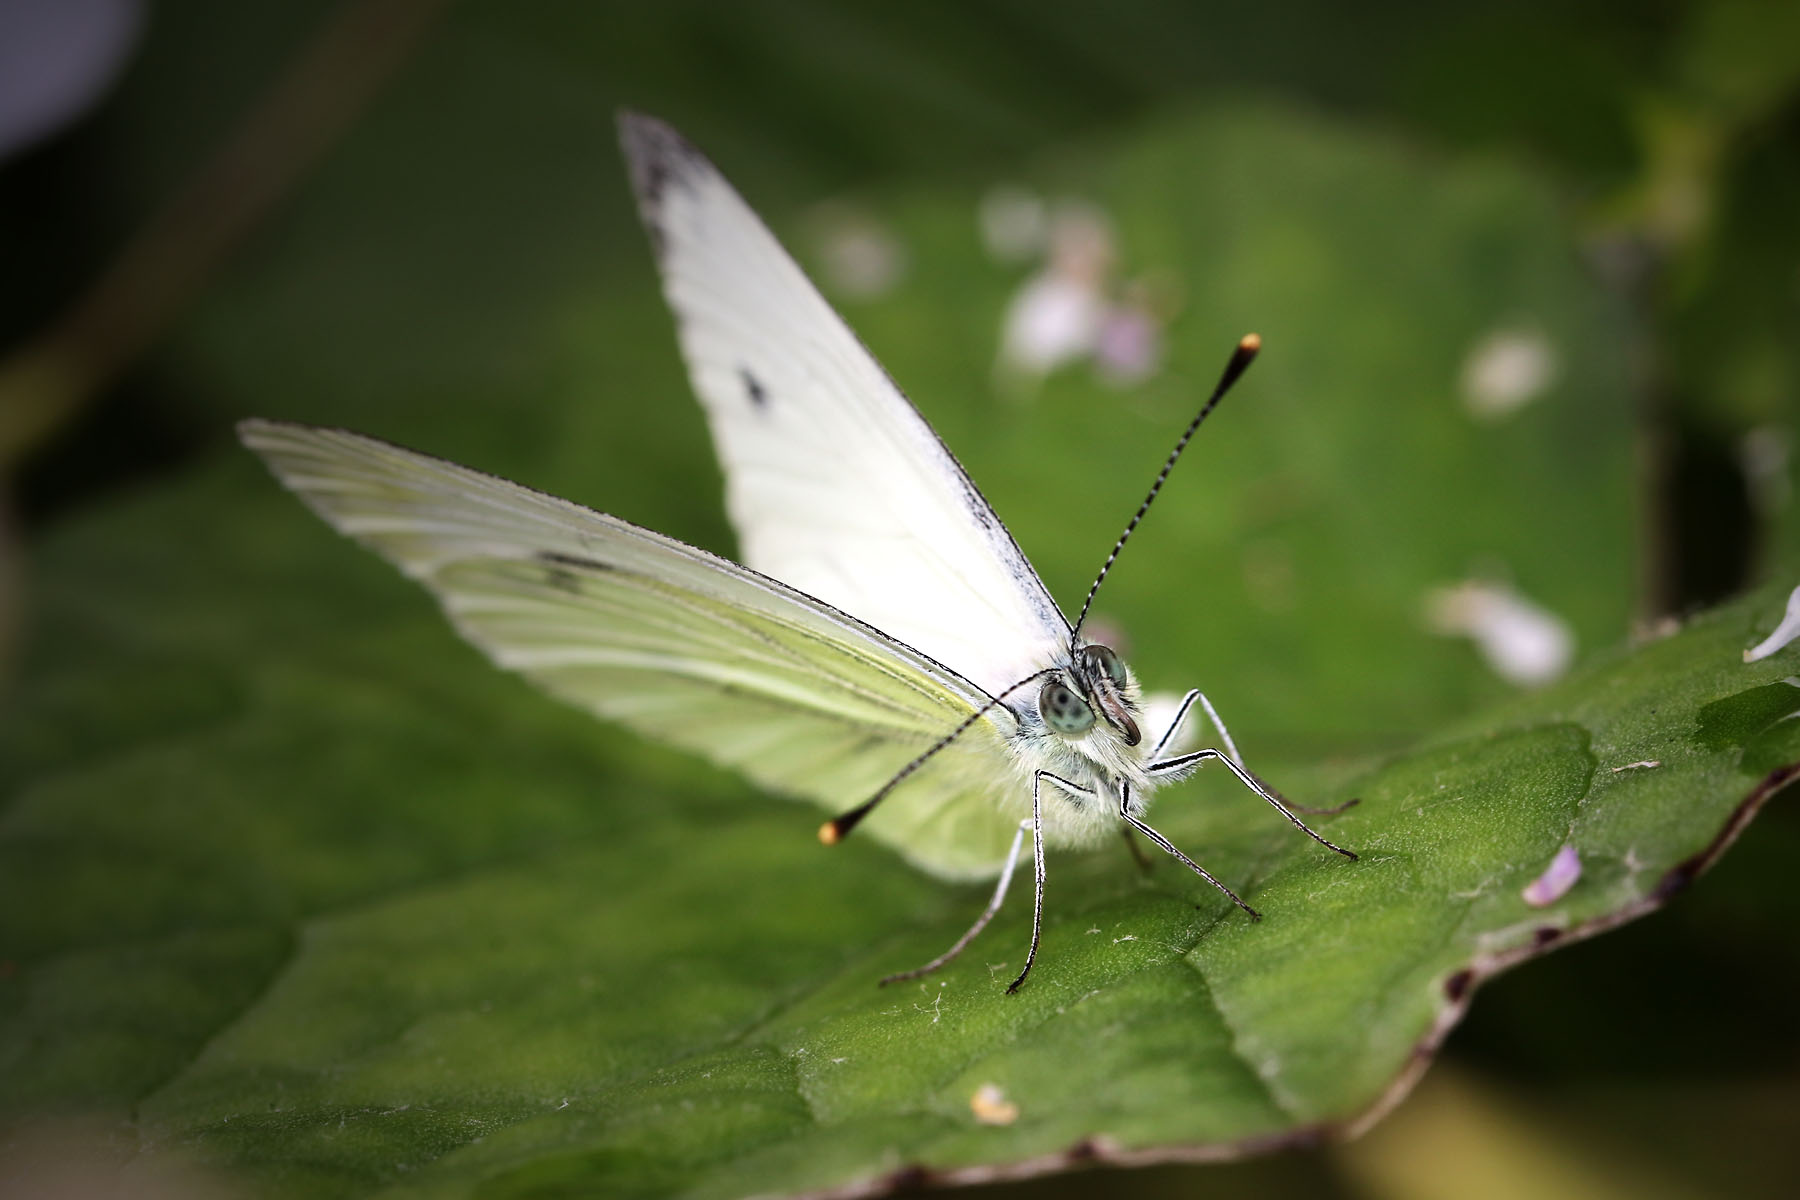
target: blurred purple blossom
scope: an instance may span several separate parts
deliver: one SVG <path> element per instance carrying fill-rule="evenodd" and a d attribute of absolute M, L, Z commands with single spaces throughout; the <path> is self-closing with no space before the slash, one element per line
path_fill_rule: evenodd
<path fill-rule="evenodd" d="M 142 0 L 5 0 L 0 3 L 0 160 L 11 158 L 75 119 L 102 96 L 120 71 L 138 39 L 145 18 Z"/>

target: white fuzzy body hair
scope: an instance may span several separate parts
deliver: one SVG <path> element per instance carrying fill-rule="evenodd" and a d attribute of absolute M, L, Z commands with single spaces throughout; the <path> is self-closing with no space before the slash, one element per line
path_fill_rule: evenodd
<path fill-rule="evenodd" d="M 1007 790 L 1000 803 L 1006 813 L 1027 819 L 1031 814 L 1031 793 L 1037 772 L 1044 771 L 1091 790 L 1093 796 L 1079 796 L 1047 779 L 1039 787 L 1040 813 L 1045 844 L 1054 847 L 1086 848 L 1095 846 L 1124 826 L 1119 814 L 1120 784 L 1128 784 L 1131 815 L 1141 818 L 1147 813 L 1152 791 L 1189 773 L 1184 770 L 1153 775 L 1147 770 L 1154 747 L 1165 731 L 1144 729 L 1138 745 L 1130 745 L 1123 734 L 1102 716 L 1084 733 L 1073 738 L 1054 732 L 1043 722 L 1034 693 L 1007 707 L 1019 721 L 1017 731 L 1005 740 L 1015 762 L 1021 787 Z M 1116 688 L 1117 699 L 1141 728 L 1144 717 L 1140 686 L 1128 666 L 1124 684 Z M 1044 682 L 1059 681 L 1086 699 L 1087 689 L 1074 666 L 1065 663 Z"/>

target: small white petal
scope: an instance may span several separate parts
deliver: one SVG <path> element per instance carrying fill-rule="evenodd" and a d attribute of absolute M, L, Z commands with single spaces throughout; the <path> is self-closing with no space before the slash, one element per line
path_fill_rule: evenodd
<path fill-rule="evenodd" d="M 1106 312 L 1096 336 L 1094 355 L 1101 378 L 1115 387 L 1132 387 L 1154 376 L 1161 369 L 1163 354 L 1161 323 L 1145 307 L 1122 302 L 1113 306 Z"/>
<path fill-rule="evenodd" d="M 1553 381 L 1558 368 L 1555 352 L 1542 333 L 1528 330 L 1504 329 L 1491 333 L 1472 348 L 1465 362 L 1461 383 L 1465 406 L 1476 417 L 1497 418 L 1520 408 L 1541 394 Z"/>
<path fill-rule="evenodd" d="M 1545 684 L 1559 677 L 1568 667 L 1574 652 L 1574 635 L 1565 621 L 1507 586 L 1473 580 L 1450 588 L 1438 589 L 1427 598 L 1427 618 L 1438 633 L 1472 637 L 1490 666 L 1507 681 L 1524 685 Z"/>
<path fill-rule="evenodd" d="M 1098 290 L 1086 283 L 1048 271 L 1028 281 L 1014 297 L 1005 319 L 1000 357 L 1006 367 L 1030 375 L 1041 375 L 1093 351 L 1105 310 L 1104 301 Z"/>
<path fill-rule="evenodd" d="M 1745 663 L 1755 662 L 1772 655 L 1800 636 L 1800 586 L 1789 595 L 1784 617 L 1774 631 L 1760 643 L 1742 652 Z"/>
<path fill-rule="evenodd" d="M 1524 900 L 1534 907 L 1547 907 L 1563 897 L 1581 877 L 1582 866 L 1578 853 L 1572 845 L 1564 845 L 1541 875 L 1524 888 L 1521 894 Z"/>

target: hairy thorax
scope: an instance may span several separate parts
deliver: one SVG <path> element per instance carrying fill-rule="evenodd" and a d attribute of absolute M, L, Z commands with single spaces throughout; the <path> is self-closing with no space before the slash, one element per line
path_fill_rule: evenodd
<path fill-rule="evenodd" d="M 1045 841 L 1054 846 L 1092 847 L 1121 826 L 1121 796 L 1135 817 L 1147 811 L 1149 795 L 1159 782 L 1146 770 L 1156 738 L 1146 730 L 1133 745 L 1119 727 L 1102 718 L 1080 736 L 1065 736 L 1052 731 L 1030 699 L 1013 709 L 1020 726 L 1010 742 L 1018 769 L 1019 787 L 1012 789 L 1003 807 L 1025 819 L 1031 815 L 1032 787 L 1040 772 L 1046 773 L 1037 787 Z M 1138 685 L 1128 671 L 1123 683 L 1108 687 L 1069 671 L 1053 678 L 1075 689 L 1099 711 L 1104 704 L 1141 728 L 1143 716 Z M 1104 697 L 1094 695 L 1102 686 L 1107 689 Z"/>

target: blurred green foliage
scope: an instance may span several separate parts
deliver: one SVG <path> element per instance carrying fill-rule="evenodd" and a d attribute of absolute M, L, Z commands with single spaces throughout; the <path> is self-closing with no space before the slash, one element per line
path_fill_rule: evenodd
<path fill-rule="evenodd" d="M 893 225 L 914 265 L 897 293 L 843 309 L 968 465 L 1060 597 L 1079 590 L 1230 340 L 1257 327 L 1270 349 L 1180 473 L 1105 597 L 1154 685 L 1206 683 L 1261 770 L 1293 791 L 1336 792 L 1421 736 L 1537 724 L 1569 701 L 1530 697 L 1513 710 L 1474 652 L 1421 631 L 1421 590 L 1495 565 L 1574 626 L 1585 654 L 1625 641 L 1634 618 L 1687 610 L 1796 565 L 1792 458 L 1744 451 L 1791 443 L 1800 384 L 1800 41 L 1791 4 L 1210 5 L 748 4 L 453 6 L 379 99 L 144 361 L 18 470 L 32 603 L 6 714 L 0 1066 L 13 1112 L 136 1109 L 146 1128 L 251 1160 L 286 1147 L 274 1184 L 327 1194 L 494 1134 L 491 1163 L 541 1134 L 495 1134 L 571 1078 L 638 1078 L 749 1019 L 779 1048 L 785 1007 L 816 992 L 875 1009 L 865 978 L 936 947 L 975 904 L 857 845 L 819 854 L 806 815 L 541 700 L 459 649 L 421 599 L 299 513 L 228 441 L 229 419 L 249 412 L 347 424 L 526 481 L 728 552 L 716 480 L 611 146 L 611 110 L 627 102 L 683 127 L 807 259 L 811 206 L 837 197 Z M 1670 913 L 1492 984 L 1450 1047 L 1467 1069 L 1530 1097 L 1526 1118 L 1577 1129 L 1709 1194 L 1790 1195 L 1796 1178 L 1776 1153 L 1796 1112 L 1792 863 L 1800 825 L 1777 805 L 1711 879 Z M 205 154 L 329 11 L 311 3 L 161 5 L 121 90 L 82 127 L 0 175 L 0 332 L 17 341 L 52 317 Z M 1186 287 L 1166 376 L 1125 396 L 1067 372 L 1025 408 L 996 399 L 987 378 L 1011 273 L 981 261 L 973 205 L 988 185 L 1020 180 L 1105 203 L 1131 268 L 1173 266 Z M 1553 393 L 1505 424 L 1477 429 L 1454 406 L 1456 372 L 1476 337 L 1525 315 L 1553 337 L 1564 366 Z M 1245 872 L 1265 853 L 1331 873 L 1224 789 L 1169 801 L 1171 830 Z M 1164 893 L 1140 891 L 1120 861 L 1052 860 L 1052 910 L 1070 929 L 1109 908 L 1190 928 Z M 513 1180 L 544 1195 L 593 1177 L 667 1188 L 647 1127 L 596 1113 L 603 1158 Z M 1756 639 L 1777 613 L 1783 588 L 1613 671 L 1691 670 Z M 1352 1159 L 1235 1168 L 1204 1185 L 1293 1195 L 1377 1186 Z M 1715 746 L 1708 805 L 1793 755 L 1785 728 Z M 731 1068 L 773 1129 L 793 1120 L 792 1066 L 755 1056 L 750 1038 Z M 642 995 L 614 995 L 602 960 L 586 1002 L 540 973 L 606 951 L 641 965 Z M 1378 1054 L 1310 1099 L 1306 1116 L 1345 1115 L 1389 1067 Z M 770 1182 L 829 1178 L 866 1144 L 766 1161 Z M 944 1072 L 908 1100 L 938 1130 L 977 1080 Z M 1051 1148 L 1077 1127 L 1020 1123 L 1001 1155 Z M 1105 1001 L 1167 1017 L 1154 970 Z M 1656 822 L 1681 812 L 1683 774 L 1617 784 L 1665 789 Z M 1250 953 L 1254 931 L 1225 926 L 1195 954 Z M 1149 1141 L 1181 1136 L 1191 1100 L 1136 1129 Z M 1670 694 L 1694 705 L 1738 692 L 1721 677 Z M 402 1089 L 447 1100 L 376 1121 Z M 974 953 L 1014 954 L 1015 912 Z M 1051 1058 L 1088 1054 L 1078 1016 Z M 983 1002 L 975 963 L 957 978 L 970 1012 Z M 1729 676 L 1776 687 L 1780 661 Z M 273 1106 L 233 1129 L 250 1093 Z"/>

